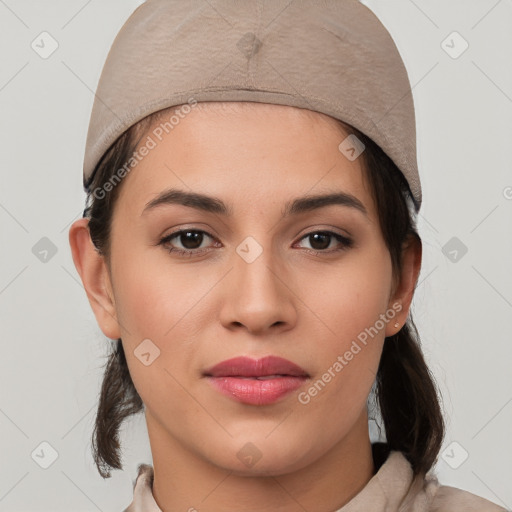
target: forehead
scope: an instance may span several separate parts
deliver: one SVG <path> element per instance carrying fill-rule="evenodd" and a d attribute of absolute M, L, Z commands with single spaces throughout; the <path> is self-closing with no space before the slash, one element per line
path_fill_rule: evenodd
<path fill-rule="evenodd" d="M 145 204 L 167 187 L 177 187 L 226 198 L 226 202 L 246 201 L 257 202 L 261 205 L 281 203 L 299 195 L 324 193 L 330 189 L 342 190 L 357 196 L 370 212 L 373 206 L 365 184 L 362 158 L 351 161 L 340 151 L 339 146 L 349 135 L 338 121 L 324 114 L 294 107 L 250 102 L 202 102 L 180 112 L 180 107 L 173 107 L 160 112 L 139 133 L 140 141 L 137 149 L 151 140 L 150 146 L 154 146 L 127 177 L 121 193 L 130 205 L 141 212 Z"/>

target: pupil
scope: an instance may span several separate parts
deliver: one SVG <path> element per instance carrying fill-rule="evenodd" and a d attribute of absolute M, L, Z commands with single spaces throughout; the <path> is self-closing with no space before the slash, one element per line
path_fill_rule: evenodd
<path fill-rule="evenodd" d="M 181 241 L 184 247 L 188 249 L 194 249 L 200 246 L 202 241 L 202 234 L 197 232 L 186 232 L 181 234 Z"/>
<path fill-rule="evenodd" d="M 312 244 L 310 239 L 311 246 L 315 249 L 324 249 L 328 247 L 329 245 L 330 239 L 329 241 L 330 236 L 329 234 L 323 233 L 316 233 L 312 235 L 309 237 L 313 240 Z M 323 240 L 324 243 L 319 243 L 320 247 L 314 245 L 320 239 L 324 239 Z"/>

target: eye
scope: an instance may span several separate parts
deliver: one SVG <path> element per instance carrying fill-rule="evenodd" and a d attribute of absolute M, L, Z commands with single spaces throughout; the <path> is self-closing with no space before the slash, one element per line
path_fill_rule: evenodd
<path fill-rule="evenodd" d="M 313 247 L 310 249 L 306 248 L 306 251 L 316 255 L 324 253 L 330 253 L 345 250 L 353 246 L 353 240 L 341 234 L 330 231 L 317 231 L 306 234 L 301 240 L 308 239 Z M 333 240 L 338 242 L 338 247 L 330 250 L 326 250 L 330 245 Z"/>
<path fill-rule="evenodd" d="M 198 249 L 201 244 L 204 240 L 204 236 L 211 238 L 215 238 L 211 235 L 203 230 L 183 229 L 168 235 L 160 240 L 159 245 L 163 245 L 170 252 L 185 256 L 191 256 L 200 253 L 207 252 L 207 249 Z M 182 244 L 183 248 L 178 248 L 170 246 L 171 240 L 176 239 Z"/>
<path fill-rule="evenodd" d="M 174 232 L 161 239 L 159 245 L 163 246 L 171 253 L 175 253 L 181 256 L 191 256 L 209 251 L 208 247 L 200 248 L 206 237 L 213 239 L 216 238 L 205 231 L 192 229 L 183 229 Z M 315 231 L 307 234 L 299 240 L 309 239 L 313 246 L 312 248 L 304 248 L 308 252 L 317 255 L 324 253 L 330 253 L 345 250 L 353 246 L 353 241 L 349 238 L 341 234 L 330 231 Z M 333 240 L 338 242 L 338 247 L 333 249 L 327 250 Z M 183 247 L 174 247 L 172 242 L 175 238 Z"/>

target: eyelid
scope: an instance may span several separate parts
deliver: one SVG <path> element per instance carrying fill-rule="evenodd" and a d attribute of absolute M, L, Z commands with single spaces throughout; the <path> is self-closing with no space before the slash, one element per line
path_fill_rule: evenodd
<path fill-rule="evenodd" d="M 341 228 L 331 225 L 325 224 L 319 228 L 317 224 L 306 227 L 302 231 L 305 233 L 301 235 L 300 234 L 296 237 L 302 237 L 309 234 L 319 232 L 332 232 L 346 238 L 353 238 L 353 235 L 346 229 Z"/>

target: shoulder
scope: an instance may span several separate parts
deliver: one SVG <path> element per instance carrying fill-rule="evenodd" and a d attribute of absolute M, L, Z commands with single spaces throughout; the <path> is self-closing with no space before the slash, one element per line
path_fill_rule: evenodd
<path fill-rule="evenodd" d="M 490 501 L 464 490 L 450 486 L 440 485 L 434 497 L 431 507 L 431 512 L 506 512 L 506 509 Z"/>
<path fill-rule="evenodd" d="M 412 468 L 407 461 L 409 480 L 410 484 L 407 492 L 398 509 L 401 512 L 512 512 L 490 501 L 479 496 L 459 488 L 440 484 L 436 474 L 433 470 L 429 471 L 426 475 L 421 473 L 411 480 L 412 474 Z M 394 477 L 397 478 L 400 472 L 393 468 Z M 396 451 L 394 454 L 398 462 L 404 464 L 402 460 L 398 458 Z"/>

